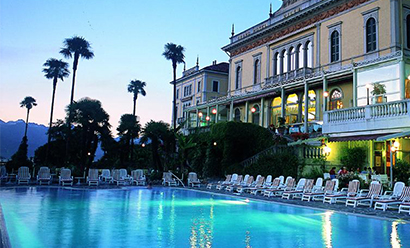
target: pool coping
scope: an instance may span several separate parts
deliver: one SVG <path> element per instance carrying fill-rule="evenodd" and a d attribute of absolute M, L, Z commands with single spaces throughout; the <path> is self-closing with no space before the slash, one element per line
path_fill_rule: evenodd
<path fill-rule="evenodd" d="M 375 219 L 391 221 L 392 222 L 397 221 L 401 223 L 408 224 L 410 224 L 410 221 L 408 220 L 397 218 L 392 218 L 381 216 L 373 216 L 359 213 L 349 212 L 344 211 L 340 210 L 329 209 L 317 207 L 307 206 L 289 203 L 287 203 L 276 201 L 271 201 L 257 198 L 238 195 L 227 194 L 210 191 L 203 190 L 191 188 L 189 188 L 173 187 L 180 189 L 193 191 L 205 193 L 214 195 L 227 196 L 235 198 L 238 198 L 246 200 L 246 199 L 270 204 L 277 204 L 294 207 L 311 209 L 314 210 L 324 211 L 329 211 L 341 214 L 348 215 L 353 215 L 361 217 L 371 218 Z"/>
<path fill-rule="evenodd" d="M 5 221 L 1 204 L 0 205 L 0 247 L 5 248 L 11 248 L 11 245 Z"/>

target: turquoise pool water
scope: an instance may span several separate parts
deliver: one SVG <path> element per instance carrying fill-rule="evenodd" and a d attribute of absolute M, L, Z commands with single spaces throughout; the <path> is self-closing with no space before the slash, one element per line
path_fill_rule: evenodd
<path fill-rule="evenodd" d="M 254 201 L 247 202 L 240 199 L 180 189 L 161 188 L 147 189 L 103 190 L 77 190 L 50 188 L 19 188 L 0 190 L 0 198 L 11 242 L 13 247 L 165 247 L 311 247 L 410 247 L 410 225 L 401 223 L 329 212 Z"/>

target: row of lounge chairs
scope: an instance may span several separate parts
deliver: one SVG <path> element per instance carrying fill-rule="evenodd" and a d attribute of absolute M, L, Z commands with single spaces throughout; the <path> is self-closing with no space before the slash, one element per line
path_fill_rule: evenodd
<path fill-rule="evenodd" d="M 373 207 L 377 210 L 398 209 L 399 213 L 403 212 L 410 213 L 410 186 L 405 186 L 404 182 L 396 182 L 392 191 L 385 191 L 383 194 L 383 188 L 381 182 L 377 181 L 371 181 L 369 189 L 360 189 L 360 184 L 359 180 L 354 180 L 350 181 L 348 187 L 338 190 L 339 184 L 339 179 L 326 180 L 323 187 L 324 178 L 310 179 L 301 178 L 296 184 L 295 178 L 280 176 L 272 180 L 272 175 L 265 177 L 258 175 L 255 181 L 251 175 L 240 175 L 234 174 L 227 176 L 225 180 L 215 184 L 209 183 L 206 188 L 211 189 L 215 186 L 217 190 L 223 190 L 234 192 L 238 194 L 245 192 L 256 195 L 259 194 L 268 197 L 280 197 L 283 199 L 299 199 L 302 201 L 322 201 L 323 203 L 332 204 L 342 203 L 348 206 L 356 207 L 359 206 Z"/>
<path fill-rule="evenodd" d="M 129 184 L 134 185 L 146 185 L 146 178 L 142 169 L 133 170 L 129 176 L 126 169 L 116 169 L 112 170 L 112 172 L 108 169 L 103 169 L 100 176 L 98 169 L 89 169 L 88 174 L 86 181 L 89 186 L 98 186 L 100 182 L 104 182 L 113 183 L 119 185 L 124 185 Z M 50 185 L 52 182 L 52 176 L 49 167 L 41 167 L 38 172 L 36 179 L 37 184 L 41 185 L 45 184 Z M 31 175 L 28 167 L 20 167 L 16 176 L 16 180 L 18 185 L 23 184 L 29 184 L 31 180 Z M 59 185 L 65 186 L 68 185 L 72 186 L 74 179 L 71 174 L 71 170 L 67 168 L 62 168 L 60 171 L 59 181 Z M 1 180 L 9 178 L 6 171 L 4 165 L 0 169 L 1 176 Z"/>
<path fill-rule="evenodd" d="M 179 180 L 176 180 L 176 177 L 173 177 L 173 173 L 171 172 L 163 172 L 162 183 L 163 186 L 178 186 L 179 184 Z M 188 175 L 188 180 L 187 178 L 188 184 L 188 186 L 193 187 L 201 187 L 201 182 L 198 178 L 197 174 L 194 172 L 190 172 Z"/>

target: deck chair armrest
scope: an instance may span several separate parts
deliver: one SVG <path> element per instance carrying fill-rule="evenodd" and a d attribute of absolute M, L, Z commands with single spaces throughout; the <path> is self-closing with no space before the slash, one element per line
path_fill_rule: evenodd
<path fill-rule="evenodd" d="M 385 196 L 389 196 L 393 194 L 393 191 L 385 191 L 383 195 Z"/>
<path fill-rule="evenodd" d="M 348 192 L 348 188 L 342 188 L 340 191 L 340 193 Z"/>

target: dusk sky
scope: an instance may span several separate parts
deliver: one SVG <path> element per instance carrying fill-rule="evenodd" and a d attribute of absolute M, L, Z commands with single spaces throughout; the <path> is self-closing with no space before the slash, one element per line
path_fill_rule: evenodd
<path fill-rule="evenodd" d="M 95 57 L 91 60 L 80 60 L 77 72 L 75 95 L 75 100 L 85 97 L 98 99 L 110 116 L 113 134 L 122 114 L 132 112 L 132 95 L 127 92 L 127 85 L 133 78 L 147 82 L 147 96 L 138 98 L 137 111 L 143 125 L 150 120 L 170 122 L 171 116 L 172 87 L 169 83 L 172 79 L 171 62 L 166 60 L 162 55 L 165 43 L 171 42 L 185 46 L 187 68 L 195 65 L 197 55 L 199 55 L 201 68 L 210 64 L 215 60 L 219 62 L 227 61 L 228 57 L 220 48 L 229 43 L 232 22 L 235 24 L 235 31 L 239 32 L 268 18 L 270 1 L 239 1 L 235 0 L 211 1 L 150 1 L 124 0 L 118 1 L 88 0 L 53 1 L 43 0 L 30 1 L 0 0 L 0 118 L 4 121 L 24 119 L 27 111 L 19 106 L 19 102 L 26 96 L 33 96 L 39 105 L 31 110 L 30 121 L 48 125 L 52 89 L 52 80 L 45 79 L 42 64 L 50 58 L 64 59 L 59 53 L 65 39 L 76 35 L 85 37 L 91 44 Z M 57 88 L 54 117 L 54 121 L 65 117 L 64 108 L 69 104 L 72 75 L 63 82 L 59 81 Z M 278 9 L 282 1 L 273 0 L 273 10 Z M 180 77 L 184 65 L 179 65 L 177 77 Z M 70 70 L 73 61 L 69 58 Z"/>

